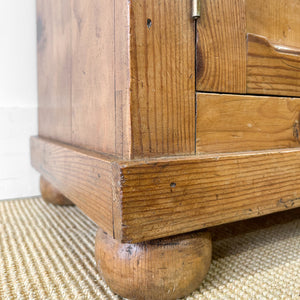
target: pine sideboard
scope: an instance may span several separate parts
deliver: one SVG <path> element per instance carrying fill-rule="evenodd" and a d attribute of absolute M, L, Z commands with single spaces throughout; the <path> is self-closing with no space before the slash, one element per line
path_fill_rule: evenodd
<path fill-rule="evenodd" d="M 45 200 L 61 205 L 74 204 L 98 225 L 95 254 L 98 267 L 103 277 L 114 292 L 131 299 L 173 299 L 187 295 L 199 286 L 210 265 L 212 246 L 209 227 L 294 208 L 300 206 L 300 0 L 294 0 L 84 0 L 37 0 L 37 19 L 39 122 L 39 136 L 31 138 L 31 163 L 41 174 L 41 192 Z"/>

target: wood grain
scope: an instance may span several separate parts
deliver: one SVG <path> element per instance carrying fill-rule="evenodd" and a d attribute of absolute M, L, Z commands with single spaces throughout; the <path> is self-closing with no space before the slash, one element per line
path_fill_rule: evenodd
<path fill-rule="evenodd" d="M 197 71 L 196 90 L 201 91 L 235 93 L 246 93 L 246 35 L 245 5 L 243 0 L 201 0 L 201 16 L 197 23 Z"/>
<path fill-rule="evenodd" d="M 300 98 L 268 97 L 259 96 L 229 95 L 197 93 L 197 153 L 210 152 L 227 152 L 257 150 L 281 148 L 288 148 L 299 147 Z"/>
<path fill-rule="evenodd" d="M 252 0 L 246 0 L 247 33 L 250 33 L 263 36 L 271 43 L 279 44 L 291 47 L 300 47 L 300 4 L 299 0 L 266 0 L 262 1 Z"/>
<path fill-rule="evenodd" d="M 72 144 L 86 149 L 113 154 L 130 159 L 131 153 L 130 90 L 130 80 L 129 71 L 130 65 L 129 46 L 129 5 L 127 1 L 117 1 L 113 2 L 108 0 L 98 1 L 73 1 L 72 18 Z"/>
<path fill-rule="evenodd" d="M 71 129 L 72 119 L 71 92 L 71 9 L 70 2 L 65 0 L 64 1 L 56 0 L 51 1 L 37 0 L 37 37 L 38 59 L 38 96 L 39 100 L 38 119 L 39 135 L 68 143 L 71 143 L 72 137 Z"/>
<path fill-rule="evenodd" d="M 195 157 L 171 158 L 152 161 L 131 162 L 121 165 L 122 209 L 122 235 L 121 240 L 134 242 L 149 240 L 235 221 L 293 208 L 300 206 L 300 148 L 280 150 L 212 155 L 199 155 Z"/>
<path fill-rule="evenodd" d="M 31 143 L 32 164 L 51 184 L 76 205 L 105 231 L 119 241 L 136 243 L 191 231 L 289 209 L 300 206 L 300 148 L 223 154 L 211 154 L 181 157 L 173 157 L 147 160 L 121 161 L 111 156 L 105 156 L 41 138 L 32 138 Z"/>
<path fill-rule="evenodd" d="M 78 149 L 74 147 L 40 138 L 33 137 L 31 140 L 31 161 L 34 168 L 49 182 L 60 192 L 69 199 L 104 230 L 113 236 L 113 220 L 112 203 L 113 199 L 112 182 L 112 166 L 113 158 L 104 156 L 88 151 Z"/>
<path fill-rule="evenodd" d="M 129 1 L 125 1 L 114 1 L 115 11 L 114 21 L 115 25 L 115 57 L 114 61 L 115 77 L 115 94 L 116 116 L 115 133 L 116 139 L 116 153 L 122 153 L 122 157 L 129 160 L 132 156 L 131 122 L 130 89 L 130 21 L 129 17 L 130 13 L 130 5 Z"/>
<path fill-rule="evenodd" d="M 173 154 L 190 154 L 195 152 L 194 134 L 195 128 L 195 112 L 194 89 L 195 76 L 194 59 L 195 36 L 194 23 L 190 16 L 191 4 L 189 0 L 177 1 L 164 0 L 160 2 L 139 0 L 131 3 L 125 0 L 112 2 L 108 0 L 89 2 L 83 0 L 50 4 L 45 4 L 39 0 L 41 15 L 45 20 L 40 27 L 48 51 L 40 50 L 39 77 L 42 98 L 39 104 L 40 110 L 40 134 L 58 140 L 89 150 L 117 155 L 126 159 L 145 156 L 157 156 Z M 48 22 L 47 28 L 51 34 L 43 31 L 44 24 Z"/>
<path fill-rule="evenodd" d="M 277 95 L 296 96 L 300 97 L 300 48 L 296 49 L 296 48 L 287 47 L 283 45 L 273 45 L 264 37 L 252 34 L 248 34 L 247 75 L 247 93 Z M 299 38 L 299 47 L 300 45 L 300 36 Z"/>
<path fill-rule="evenodd" d="M 194 23 L 191 17 L 191 0 L 178 1 L 168 0 L 159 1 L 153 0 L 146 1 L 142 0 L 131 1 L 130 17 L 131 21 L 130 25 L 131 89 L 132 149 L 133 157 L 157 156 L 175 154 L 189 154 L 195 152 L 194 138 L 195 108 L 195 78 L 194 65 L 195 57 L 194 50 L 195 40 Z"/>
<path fill-rule="evenodd" d="M 299 78 L 300 70 L 299 60 L 300 38 L 300 2 L 296 0 L 268 0 L 264 1 L 248 0 L 230 1 L 220 0 L 216 1 L 210 0 L 202 0 L 201 17 L 197 23 L 197 33 L 198 37 L 197 48 L 197 82 L 196 87 L 198 91 L 233 93 L 274 95 L 299 96 L 300 92 L 299 88 L 300 84 Z M 248 52 L 246 44 L 248 33 Z"/>
<path fill-rule="evenodd" d="M 105 281 L 116 294 L 131 299 L 149 299 L 158 300 L 177 299 L 189 294 L 199 287 L 210 266 L 212 250 L 211 238 L 209 232 L 198 232 L 137 244 L 123 244 L 113 239 L 99 228 L 96 238 L 95 255 L 98 268 Z"/>
<path fill-rule="evenodd" d="M 116 134 L 115 130 L 116 120 L 114 57 L 114 6 L 110 0 L 92 1 L 78 0 L 80 1 L 73 1 L 72 14 L 72 144 L 78 146 L 91 150 L 115 154 L 117 152 L 116 145 Z"/>
<path fill-rule="evenodd" d="M 248 40 L 247 77 L 247 93 L 256 94 L 296 96 L 300 96 L 300 2 L 297 0 L 268 0 L 264 1 L 246 0 L 246 7 L 247 24 Z"/>

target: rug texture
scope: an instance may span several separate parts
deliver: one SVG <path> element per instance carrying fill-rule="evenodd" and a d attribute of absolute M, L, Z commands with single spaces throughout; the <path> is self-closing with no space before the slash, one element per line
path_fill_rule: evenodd
<path fill-rule="evenodd" d="M 0 202 L 0 299 L 121 299 L 112 292 L 98 274 L 95 266 L 94 255 L 94 240 L 97 226 L 75 207 L 57 207 L 47 204 L 39 196 L 34 198 Z M 209 273 L 200 287 L 185 299 L 300 299 L 300 209 L 286 212 L 282 216 L 277 214 L 245 222 L 240 222 L 226 226 L 220 226 L 212 229 L 214 239 L 213 250 L 213 260 Z"/>

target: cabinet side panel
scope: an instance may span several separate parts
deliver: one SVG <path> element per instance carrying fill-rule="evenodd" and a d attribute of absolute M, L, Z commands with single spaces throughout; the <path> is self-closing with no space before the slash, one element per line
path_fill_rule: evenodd
<path fill-rule="evenodd" d="M 115 76 L 116 110 L 116 150 L 122 153 L 124 159 L 131 159 L 131 132 L 130 109 L 130 70 L 129 72 L 130 64 L 130 56 L 129 49 L 130 45 L 129 34 L 130 27 L 129 18 L 129 5 L 128 1 L 122 1 L 115 1 Z"/>
<path fill-rule="evenodd" d="M 72 139 L 73 145 L 96 151 L 115 154 L 117 152 L 115 142 L 115 126 L 116 122 L 115 105 L 114 56 L 114 6 L 113 2 L 109 0 L 95 1 L 74 0 L 72 3 Z"/>
<path fill-rule="evenodd" d="M 70 7 L 70 2 L 66 0 L 61 1 L 57 0 L 49 1 L 37 0 L 37 16 L 38 78 L 39 118 L 39 135 L 71 144 L 71 45 L 71 30 Z"/>
<path fill-rule="evenodd" d="M 134 157 L 152 156 L 195 153 L 195 37 L 194 22 L 191 17 L 191 0 L 185 0 L 180 1 L 168 0 L 158 1 L 154 0 L 137 0 L 131 2 L 130 16 L 131 20 L 130 28 L 131 94 L 132 144 Z"/>
<path fill-rule="evenodd" d="M 244 0 L 201 0 L 201 16 L 197 22 L 197 33 L 198 37 L 197 46 L 197 80 L 196 87 L 198 91 L 237 93 L 246 93 L 246 31 L 245 8 L 245 4 Z"/>

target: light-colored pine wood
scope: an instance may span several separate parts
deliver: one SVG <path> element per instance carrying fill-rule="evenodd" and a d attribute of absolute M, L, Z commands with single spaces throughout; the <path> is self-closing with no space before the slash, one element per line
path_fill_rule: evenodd
<path fill-rule="evenodd" d="M 123 159 L 130 159 L 132 156 L 132 148 L 130 103 L 131 99 L 130 94 L 130 58 L 130 5 L 129 1 L 117 0 L 119 1 L 114 1 L 115 11 L 114 21 L 115 27 L 115 57 L 114 61 L 115 77 L 115 92 L 116 114 L 116 153 L 122 153 Z"/>
<path fill-rule="evenodd" d="M 123 134 L 123 125 L 118 127 L 118 137 L 116 131 L 116 115 L 118 110 L 118 118 L 128 122 L 129 115 L 128 108 L 122 110 L 122 106 L 129 107 L 120 101 L 116 104 L 115 93 L 115 72 L 115 7 L 111 1 L 86 2 L 82 1 L 50 1 L 38 0 L 37 3 L 39 94 L 39 135 L 92 150 L 109 153 L 123 155 L 123 148 L 129 147 L 130 143 L 126 139 L 130 134 Z M 118 23 L 120 28 L 124 28 L 124 12 L 121 13 L 118 6 Z M 128 73 L 128 65 L 122 68 L 120 63 L 118 70 L 119 74 L 123 72 Z M 118 83 L 119 95 L 123 90 L 125 84 Z M 124 157 L 129 157 L 129 151 L 124 150 Z M 128 23 L 128 11 L 125 18 Z M 121 115 L 123 111 L 126 116 Z M 127 132 L 131 127 L 127 127 Z"/>
<path fill-rule="evenodd" d="M 199 287 L 209 268 L 211 260 L 212 249 L 211 238 L 209 232 L 196 232 L 138 244 L 123 244 L 113 239 L 100 229 L 98 229 L 95 246 L 95 250 L 96 262 L 99 270 L 105 281 L 113 291 L 123 297 L 131 299 L 165 300 L 170 299 L 177 299 L 187 295 Z"/>
<path fill-rule="evenodd" d="M 251 34 L 248 34 L 247 74 L 247 93 L 258 94 L 296 96 L 300 97 L 300 32 L 299 35 L 299 48 L 286 47 L 284 44 L 280 45 L 272 45 L 265 37 Z"/>
<path fill-rule="evenodd" d="M 159 1 L 155 0 L 137 0 L 131 2 L 131 9 L 130 13 L 131 21 L 130 29 L 131 57 L 131 104 L 132 132 L 132 145 L 133 157 L 158 156 L 176 154 L 190 154 L 195 152 L 194 134 L 195 127 L 195 43 L 194 22 L 191 17 L 191 0 L 178 1 L 170 0 Z"/>
<path fill-rule="evenodd" d="M 123 240 L 137 241 L 157 238 L 183 232 L 188 232 L 215 225 L 227 223 L 300 206 L 300 148 L 292 149 L 241 153 L 205 155 L 187 158 L 170 158 L 163 160 L 140 162 L 129 162 L 121 166 L 122 208 Z"/>
<path fill-rule="evenodd" d="M 201 16 L 197 22 L 197 76 L 196 89 L 200 91 L 238 93 L 246 93 L 246 41 L 245 34 L 246 30 L 245 9 L 245 4 L 244 0 L 201 0 Z"/>
<path fill-rule="evenodd" d="M 192 231 L 217 225 L 293 208 L 300 206 L 300 148 L 223 154 L 215 154 L 180 157 L 174 157 L 146 160 L 124 161 L 39 138 L 33 138 L 31 142 L 32 164 L 51 184 L 80 208 L 103 229 L 119 241 L 134 243 Z"/>
<path fill-rule="evenodd" d="M 40 118 L 40 134 L 90 150 L 112 154 L 128 159 L 134 157 L 167 155 L 172 154 L 190 154 L 195 152 L 194 134 L 195 128 L 195 107 L 194 94 L 195 72 L 195 38 L 194 23 L 191 17 L 191 0 L 175 1 L 165 0 L 161 2 L 154 0 L 146 1 L 138 0 L 129 4 L 126 0 L 112 2 L 107 0 L 93 2 L 79 1 L 45 4 L 43 0 L 38 0 L 38 14 L 43 23 L 40 22 L 41 41 L 39 43 L 39 54 Z M 46 31 L 43 29 L 47 22 Z"/>
<path fill-rule="evenodd" d="M 202 0 L 201 16 L 197 22 L 197 75 L 196 87 L 198 91 L 251 94 L 300 96 L 300 61 L 300 17 L 300 4 L 298 0 L 268 0 L 264 1 L 248 0 L 231 1 L 219 0 Z"/>
<path fill-rule="evenodd" d="M 39 82 L 38 87 L 39 109 L 38 108 L 39 135 L 67 143 L 71 143 L 72 137 L 71 127 L 72 121 L 71 89 L 71 61 L 72 57 L 71 44 L 71 5 L 69 1 L 55 0 L 51 1 L 37 0 L 37 34 L 38 74 Z"/>
<path fill-rule="evenodd" d="M 111 0 L 91 1 L 80 0 L 76 1 L 72 0 L 72 5 L 72 144 L 86 149 L 103 152 L 122 155 L 121 151 L 122 147 L 116 148 L 116 112 L 115 83 L 115 43 L 114 39 L 115 31 L 114 17 L 115 11 Z"/>
<path fill-rule="evenodd" d="M 88 151 L 79 149 L 71 146 L 40 138 L 33 137 L 31 140 L 31 160 L 34 167 L 44 178 L 48 182 L 57 190 L 71 201 L 104 230 L 113 236 L 113 217 L 112 206 L 113 198 L 112 183 L 113 179 L 112 170 L 113 158 L 104 156 Z"/>
<path fill-rule="evenodd" d="M 254 94 L 277 95 L 294 96 L 300 97 L 300 2 L 297 0 L 268 0 L 264 1 L 246 0 L 246 13 L 248 40 L 247 63 L 247 94 Z"/>
<path fill-rule="evenodd" d="M 197 93 L 197 153 L 210 152 L 228 152 L 270 149 L 299 147 L 300 98 L 270 97 L 256 96 L 213 94 Z"/>
<path fill-rule="evenodd" d="M 300 47 L 300 4 L 299 0 L 266 0 L 262 1 L 252 0 L 246 0 L 247 33 L 251 33 L 265 37 L 270 43 L 274 43 L 291 47 Z"/>
<path fill-rule="evenodd" d="M 196 24 L 191 15 L 192 0 L 146 0 L 54 1 L 37 0 L 39 84 L 39 135 L 53 139 L 31 138 L 32 165 L 42 174 L 41 190 L 46 199 L 69 199 L 100 226 L 96 241 L 96 258 L 106 280 L 116 292 L 131 298 L 165 299 L 183 296 L 197 287 L 207 270 L 212 246 L 188 233 L 186 240 L 177 237 L 159 241 L 147 241 L 280 211 L 300 206 L 300 148 L 288 149 L 299 145 L 299 98 L 259 97 L 246 96 L 247 93 L 300 96 L 299 81 L 300 4 L 298 0 L 201 0 L 201 15 Z M 241 94 L 245 95 L 200 95 L 195 106 L 195 88 L 200 91 Z M 199 154 L 203 152 L 245 151 L 249 152 Z M 249 150 L 281 148 L 285 149 L 250 151 Z"/>
<path fill-rule="evenodd" d="M 247 67 L 247 93 L 254 94 L 284 95 L 289 96 L 300 96 L 300 2 L 297 0 L 268 0 L 264 1 L 246 0 L 246 7 L 247 26 L 248 40 Z"/>

